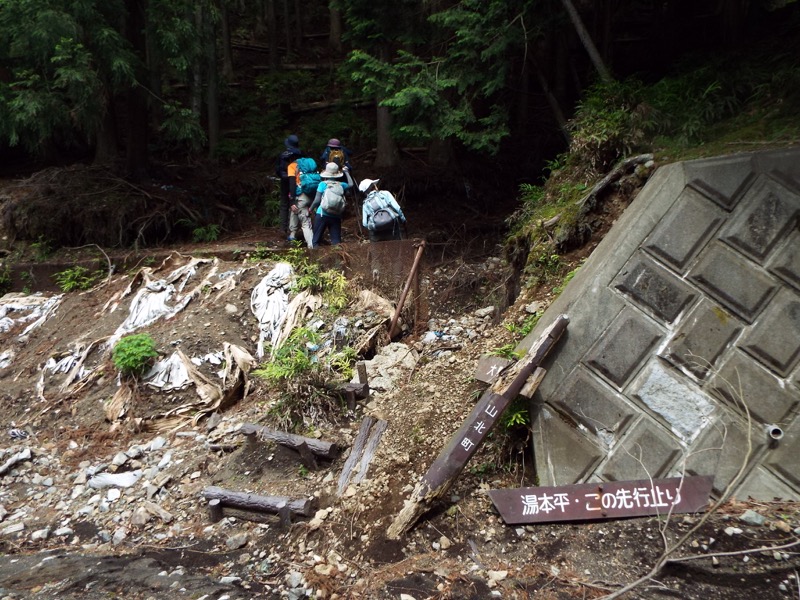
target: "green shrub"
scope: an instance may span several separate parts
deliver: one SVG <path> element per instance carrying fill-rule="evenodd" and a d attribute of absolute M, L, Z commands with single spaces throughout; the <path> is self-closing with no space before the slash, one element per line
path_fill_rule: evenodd
<path fill-rule="evenodd" d="M 114 364 L 124 375 L 131 376 L 135 376 L 140 374 L 151 364 L 152 360 L 158 356 L 154 340 L 147 334 L 133 334 L 122 338 L 114 347 L 112 353 L 112 359 Z"/>
<path fill-rule="evenodd" d="M 0 268 L 0 295 L 3 295 L 11 290 L 12 282 L 12 278 L 11 271 L 9 265 L 3 264 Z"/>
<path fill-rule="evenodd" d="M 79 290 L 86 290 L 91 288 L 99 278 L 103 276 L 103 272 L 99 270 L 92 272 L 87 268 L 80 266 L 75 266 L 52 275 L 62 292 L 69 292 Z"/>
<path fill-rule="evenodd" d="M 192 234 L 193 241 L 196 243 L 201 242 L 213 242 L 218 240 L 221 229 L 218 224 L 209 224 L 207 225 L 194 228 Z"/>

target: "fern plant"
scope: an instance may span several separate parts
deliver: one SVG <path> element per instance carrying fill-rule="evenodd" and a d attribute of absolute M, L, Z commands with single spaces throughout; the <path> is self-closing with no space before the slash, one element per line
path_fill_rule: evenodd
<path fill-rule="evenodd" d="M 119 340 L 112 350 L 112 360 L 115 366 L 126 376 L 136 376 L 142 373 L 146 367 L 150 365 L 153 359 L 158 356 L 155 343 L 151 336 L 145 333 L 126 336 Z"/>
<path fill-rule="evenodd" d="M 55 274 L 54 273 L 53 277 L 61 290 L 64 292 L 79 291 L 90 289 L 99 278 L 103 275 L 102 271 L 96 271 L 92 272 L 87 268 L 77 265 Z"/>

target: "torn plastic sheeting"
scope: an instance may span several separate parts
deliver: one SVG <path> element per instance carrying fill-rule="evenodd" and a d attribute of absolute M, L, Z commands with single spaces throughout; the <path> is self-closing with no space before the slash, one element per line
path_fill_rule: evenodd
<path fill-rule="evenodd" d="M 264 342 L 268 337 L 274 353 L 281 328 L 286 316 L 289 303 L 288 298 L 289 288 L 294 278 L 294 270 L 290 264 L 282 262 L 276 264 L 274 268 L 265 276 L 253 290 L 251 297 L 251 310 L 258 320 L 260 332 L 257 348 L 257 356 L 261 359 L 264 355 Z"/>
<path fill-rule="evenodd" d="M 203 362 L 207 362 L 213 365 L 218 365 L 222 364 L 223 360 L 223 356 L 222 352 L 217 351 L 219 352 L 209 353 L 201 357 L 192 357 L 191 360 L 192 363 L 197 366 L 201 366 Z"/>
<path fill-rule="evenodd" d="M 6 296 L 0 303 L 0 332 L 7 332 L 17 323 L 23 323 L 33 320 L 34 322 L 29 324 L 20 336 L 20 339 L 45 322 L 58 306 L 64 294 L 48 297 L 39 294 L 23 296 L 13 294 L 10 298 Z M 11 313 L 23 313 L 17 319 L 12 318 Z"/>
<path fill-rule="evenodd" d="M 15 354 L 11 349 L 3 351 L 0 355 L 0 369 L 8 367 L 13 361 Z"/>
<path fill-rule="evenodd" d="M 143 384 L 165 391 L 178 390 L 186 388 L 192 383 L 185 365 L 179 354 L 176 352 L 166 359 L 156 362 L 151 368 L 143 377 Z"/>
<path fill-rule="evenodd" d="M 87 484 L 90 488 L 99 489 L 110 487 L 127 488 L 132 486 L 142 477 L 142 470 L 136 470 L 120 473 L 101 473 L 91 478 Z"/>

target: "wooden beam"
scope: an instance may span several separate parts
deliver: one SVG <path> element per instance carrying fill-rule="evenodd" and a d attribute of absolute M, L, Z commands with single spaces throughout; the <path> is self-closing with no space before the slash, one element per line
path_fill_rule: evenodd
<path fill-rule="evenodd" d="M 253 439 L 272 441 L 300 452 L 300 448 L 304 443 L 314 455 L 330 460 L 335 458 L 338 454 L 338 448 L 335 443 L 305 437 L 260 426 L 253 424 L 244 424 L 240 429 L 240 433 L 246 436 L 248 440 Z"/>
<path fill-rule="evenodd" d="M 265 513 L 278 514 L 281 509 L 288 505 L 291 514 L 310 516 L 313 510 L 312 501 L 306 498 L 295 499 L 281 496 L 264 496 L 242 492 L 238 492 L 212 486 L 205 488 L 202 492 L 202 496 L 209 500 L 219 500 L 222 507 L 229 507 Z"/>

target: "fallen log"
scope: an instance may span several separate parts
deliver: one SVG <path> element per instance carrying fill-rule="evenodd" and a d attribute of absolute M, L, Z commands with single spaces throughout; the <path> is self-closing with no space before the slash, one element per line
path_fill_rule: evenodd
<path fill-rule="evenodd" d="M 309 516 L 313 513 L 313 504 L 311 500 L 305 498 L 299 499 L 293 499 L 289 497 L 275 496 L 264 496 L 242 492 L 238 492 L 212 486 L 202 490 L 202 496 L 208 500 L 217 500 L 221 501 L 215 504 L 215 510 L 227 508 L 231 508 L 265 513 L 280 514 L 281 510 L 288 507 L 290 514 Z"/>
<path fill-rule="evenodd" d="M 444 496 L 474 454 L 494 427 L 504 411 L 524 388 L 527 394 L 533 394 L 532 385 L 526 385 L 528 380 L 564 332 L 568 322 L 566 315 L 560 315 L 530 348 L 526 356 L 504 372 L 491 387 L 485 391 L 470 414 L 416 486 L 410 498 L 387 530 L 387 538 L 397 539 L 411 528 L 419 517 L 433 506 L 434 502 Z M 543 374 L 538 372 L 533 384 L 538 384 Z"/>
<path fill-rule="evenodd" d="M 265 427 L 252 424 L 243 424 L 239 432 L 246 436 L 250 444 L 256 439 L 272 441 L 300 452 L 301 447 L 305 444 L 314 455 L 327 459 L 334 459 L 338 454 L 338 448 L 335 443 L 305 437 L 285 432 L 278 431 Z"/>
<path fill-rule="evenodd" d="M 341 496 L 345 489 L 349 481 L 353 469 L 357 463 L 361 458 L 372 427 L 378 420 L 371 416 L 367 416 L 363 419 L 349 455 L 343 467 L 337 486 L 337 495 Z"/>

